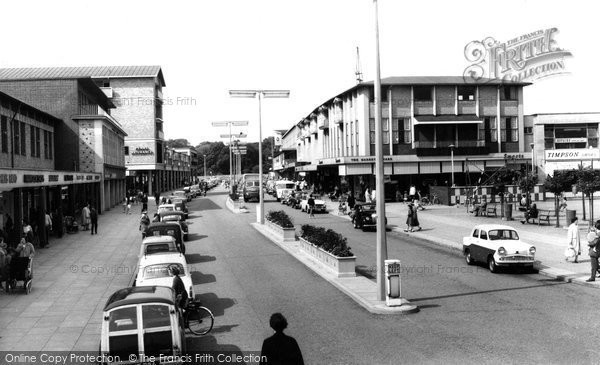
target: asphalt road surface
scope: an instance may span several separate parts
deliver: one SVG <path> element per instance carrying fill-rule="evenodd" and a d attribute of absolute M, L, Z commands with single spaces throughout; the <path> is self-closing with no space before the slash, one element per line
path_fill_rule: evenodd
<path fill-rule="evenodd" d="M 272 333 L 268 325 L 269 316 L 274 312 L 281 312 L 288 318 L 289 329 L 285 332 L 297 338 L 307 364 L 479 363 L 597 363 L 600 356 L 597 344 L 598 322 L 595 318 L 595 305 L 600 298 L 596 289 L 555 281 L 534 273 L 510 272 L 492 274 L 485 267 L 467 266 L 462 258 L 442 248 L 388 234 L 388 257 L 402 259 L 402 295 L 420 307 L 420 313 L 404 316 L 377 315 L 371 314 L 255 231 L 248 223 L 255 221 L 255 203 L 248 203 L 251 214 L 235 215 L 225 208 L 225 195 L 214 192 L 190 205 L 198 211 L 190 218 L 194 222 L 190 229 L 196 235 L 188 246 L 188 253 L 196 256 L 195 290 L 206 305 L 214 309 L 216 316 L 216 330 L 209 336 L 193 339 L 188 343 L 194 348 L 227 351 L 259 351 L 263 339 Z M 269 199 L 265 205 L 265 211 L 283 209 L 291 215 L 298 229 L 304 223 L 326 226 L 348 237 L 348 242 L 357 257 L 358 272 L 375 278 L 375 234 L 353 229 L 349 221 L 323 213 L 312 220 L 305 214 Z"/>

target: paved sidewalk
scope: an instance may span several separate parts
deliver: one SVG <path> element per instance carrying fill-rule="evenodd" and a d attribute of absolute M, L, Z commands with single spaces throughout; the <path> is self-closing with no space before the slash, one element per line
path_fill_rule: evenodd
<path fill-rule="evenodd" d="M 128 286 L 135 269 L 141 236 L 138 228 L 141 208 L 141 204 L 133 206 L 130 215 L 124 214 L 122 208 L 118 206 L 99 215 L 98 235 L 91 235 L 91 231 L 82 231 L 72 234 L 66 234 L 61 238 L 51 237 L 49 249 L 36 249 L 33 265 L 33 280 L 31 293 L 27 296 L 22 290 L 9 294 L 0 291 L 0 349 L 7 351 L 11 350 L 26 351 L 65 351 L 78 350 L 97 351 L 100 341 L 102 311 L 106 300 L 114 291 Z M 153 200 L 149 205 L 151 211 L 155 208 Z"/>
<path fill-rule="evenodd" d="M 477 218 L 468 212 L 464 206 L 452 206 L 432 205 L 426 206 L 424 211 L 419 211 L 418 215 L 422 230 L 418 232 L 408 233 L 404 232 L 406 225 L 407 204 L 402 203 L 386 203 L 386 215 L 388 219 L 388 224 L 396 234 L 405 235 L 412 235 L 431 242 L 456 249 L 458 254 L 462 248 L 462 238 L 469 235 L 474 225 L 489 223 L 508 225 L 517 229 L 522 240 L 536 246 L 536 266 L 542 274 L 562 280 L 595 287 L 600 287 L 600 280 L 593 283 L 584 282 L 589 277 L 591 269 L 585 237 L 587 233 L 587 221 L 580 225 L 580 231 L 582 239 L 582 254 L 579 258 L 579 263 L 565 262 L 564 256 L 567 232 L 564 227 L 555 228 L 555 222 L 551 221 L 551 225 L 524 224 L 520 222 L 524 213 L 518 211 L 513 213 L 514 221 L 505 221 L 499 218 L 481 216 Z M 329 213 L 338 215 L 338 203 L 325 199 Z M 553 201 L 538 203 L 538 209 L 551 209 Z M 346 215 L 339 218 L 351 219 Z M 561 226 L 564 222 L 564 217 L 562 217 Z M 582 209 L 580 201 L 578 209 Z M 576 205 L 573 201 L 569 205 Z M 600 208 L 595 210 L 600 213 Z"/>

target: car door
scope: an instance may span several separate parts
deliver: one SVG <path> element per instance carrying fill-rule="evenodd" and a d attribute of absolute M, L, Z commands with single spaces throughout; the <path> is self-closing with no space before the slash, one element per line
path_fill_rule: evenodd
<path fill-rule="evenodd" d="M 478 261 L 479 259 L 479 252 L 481 251 L 479 247 L 479 229 L 474 229 L 471 235 L 468 240 L 470 244 L 468 248 L 471 254 L 471 258 L 474 260 Z"/>
<path fill-rule="evenodd" d="M 479 243 L 479 248 L 478 261 L 485 262 L 487 262 L 487 258 L 489 251 L 489 245 L 488 234 L 487 230 L 483 229 L 480 230 Z"/>

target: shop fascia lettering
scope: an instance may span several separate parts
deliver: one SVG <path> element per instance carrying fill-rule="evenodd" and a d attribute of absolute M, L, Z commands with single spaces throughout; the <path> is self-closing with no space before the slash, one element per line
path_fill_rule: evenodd
<path fill-rule="evenodd" d="M 546 150 L 546 160 L 573 160 L 592 159 L 600 157 L 600 151 L 597 149 L 569 149 L 565 150 Z"/>

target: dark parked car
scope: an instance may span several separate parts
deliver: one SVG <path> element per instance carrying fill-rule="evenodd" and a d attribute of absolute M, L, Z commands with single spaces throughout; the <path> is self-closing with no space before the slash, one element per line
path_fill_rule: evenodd
<path fill-rule="evenodd" d="M 376 228 L 377 223 L 376 204 L 372 203 L 358 203 L 354 205 L 354 209 L 351 214 L 354 228 L 359 229 L 365 230 L 368 228 Z M 387 217 L 385 221 L 387 225 Z"/>
<path fill-rule="evenodd" d="M 175 238 L 177 245 L 181 248 L 180 251 L 185 255 L 185 249 L 183 229 L 181 227 L 177 222 L 158 222 L 156 223 L 152 223 L 146 230 L 146 237 L 159 236 L 169 235 Z"/>
<path fill-rule="evenodd" d="M 169 198 L 174 205 L 176 211 L 179 211 L 184 213 L 186 220 L 188 217 L 188 210 L 187 205 L 185 200 L 186 199 L 179 196 L 170 196 Z"/>
<path fill-rule="evenodd" d="M 186 222 L 185 213 L 178 211 L 160 211 L 159 214 L 161 222 L 178 222 L 182 228 L 184 237 L 183 239 L 187 241 L 189 230 L 188 226 Z"/>

